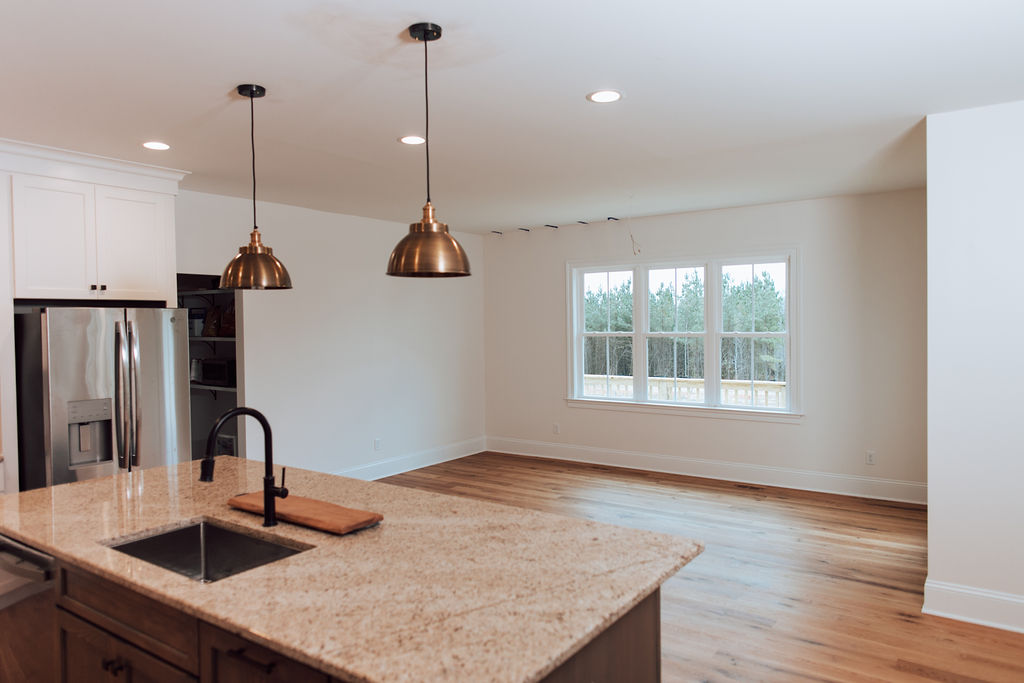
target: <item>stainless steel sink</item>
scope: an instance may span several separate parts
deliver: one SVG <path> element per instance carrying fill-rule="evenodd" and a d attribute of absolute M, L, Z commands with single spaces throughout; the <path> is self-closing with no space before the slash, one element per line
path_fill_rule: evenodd
<path fill-rule="evenodd" d="M 298 553 L 313 547 L 296 544 L 286 545 L 250 533 L 233 530 L 209 521 L 203 520 L 187 526 L 157 533 L 134 540 L 110 545 L 116 550 L 202 582 L 213 582 Z"/>

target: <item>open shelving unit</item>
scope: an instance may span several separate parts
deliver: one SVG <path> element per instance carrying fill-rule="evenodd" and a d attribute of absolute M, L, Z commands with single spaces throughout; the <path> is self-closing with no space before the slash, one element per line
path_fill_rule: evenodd
<path fill-rule="evenodd" d="M 238 389 L 234 386 L 224 386 L 209 384 L 203 384 L 199 382 L 193 381 L 190 384 L 191 389 L 196 390 L 203 390 L 215 392 L 232 392 L 237 393 Z"/>
<path fill-rule="evenodd" d="M 218 417 L 228 410 L 244 404 L 243 372 L 241 296 L 233 290 L 223 290 L 216 287 L 220 276 L 199 274 L 178 274 L 178 306 L 189 310 L 189 343 L 192 433 L 191 438 L 193 457 L 199 457 L 205 453 L 207 435 Z M 244 456 L 244 433 L 239 432 L 236 420 L 225 426 L 218 438 L 217 455 L 225 454 Z M 232 311 L 234 323 L 228 334 L 220 332 L 219 323 L 228 311 Z M 216 312 L 217 323 L 207 324 L 208 318 Z M 210 378 L 211 370 L 216 370 L 220 375 Z"/>

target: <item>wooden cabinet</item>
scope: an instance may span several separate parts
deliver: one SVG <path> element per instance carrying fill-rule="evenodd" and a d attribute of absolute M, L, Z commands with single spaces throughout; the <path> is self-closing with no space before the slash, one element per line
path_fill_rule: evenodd
<path fill-rule="evenodd" d="M 59 571 L 57 602 L 60 683 L 124 682 L 129 683 L 180 683 L 200 681 L 213 683 L 298 681 L 313 683 L 328 683 L 330 677 L 291 659 L 192 617 L 181 611 L 88 572 L 62 566 Z"/>
<path fill-rule="evenodd" d="M 196 683 L 195 677 L 168 664 L 132 645 L 60 609 L 58 615 L 60 666 L 60 683 L 111 683 L 118 680 L 127 683 Z"/>
<path fill-rule="evenodd" d="M 12 201 L 14 298 L 28 299 L 173 300 L 174 284 L 174 196 L 163 194 L 32 175 L 14 174 L 12 178 Z"/>
<path fill-rule="evenodd" d="M 58 605 L 72 613 L 184 670 L 194 673 L 198 673 L 198 619 L 172 607 L 88 572 L 61 567 L 58 576 Z"/>
<path fill-rule="evenodd" d="M 201 680 L 210 683 L 270 683 L 296 681 L 307 683 L 329 683 L 328 676 L 302 664 L 215 627 L 202 623 L 200 629 L 200 648 Z"/>
<path fill-rule="evenodd" d="M 62 567 L 59 572 L 57 622 L 59 634 L 60 683 L 124 682 L 131 683 L 271 683 L 297 681 L 304 683 L 337 683 L 337 679 L 261 645 L 207 623 L 174 608 L 88 572 Z M 590 683 L 604 681 L 629 681 L 637 683 L 653 683 L 660 680 L 660 590 L 654 591 L 542 680 L 546 683 Z"/>

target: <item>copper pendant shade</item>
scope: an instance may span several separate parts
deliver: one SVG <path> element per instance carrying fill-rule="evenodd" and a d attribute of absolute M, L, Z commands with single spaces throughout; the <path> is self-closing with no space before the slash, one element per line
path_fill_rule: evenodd
<path fill-rule="evenodd" d="M 435 221 L 434 208 L 430 200 L 429 103 L 427 44 L 440 38 L 442 29 L 437 24 L 419 23 L 409 27 L 409 33 L 415 39 L 424 42 L 425 146 L 426 164 L 427 198 L 421 222 L 411 223 L 409 232 L 396 246 L 390 256 L 387 271 L 387 275 L 411 277 L 454 277 L 471 275 L 468 257 L 464 249 L 448 231 L 448 225 Z"/>
<path fill-rule="evenodd" d="M 256 222 L 256 193 L 255 150 L 253 104 L 255 98 L 263 97 L 266 93 L 265 87 L 253 84 L 238 85 L 237 90 L 240 95 L 250 98 L 250 110 L 252 157 L 253 197 L 253 230 L 250 235 L 250 243 L 239 248 L 239 253 L 229 262 L 220 279 L 219 287 L 225 289 L 291 289 L 292 285 L 289 273 L 280 260 L 273 255 L 273 250 L 263 244 Z"/>
<path fill-rule="evenodd" d="M 271 248 L 262 244 L 260 233 L 255 227 L 250 236 L 250 243 L 239 248 L 239 253 L 229 262 L 220 279 L 220 288 L 233 289 L 290 289 L 292 285 L 288 271 L 278 258 L 274 256 Z"/>
<path fill-rule="evenodd" d="M 421 222 L 410 224 L 410 231 L 393 250 L 390 257 L 387 271 L 387 275 L 423 277 L 449 277 L 470 275 L 470 268 L 467 253 L 448 231 L 447 225 L 434 221 L 434 207 L 428 202 L 423 208 L 423 218 Z"/>

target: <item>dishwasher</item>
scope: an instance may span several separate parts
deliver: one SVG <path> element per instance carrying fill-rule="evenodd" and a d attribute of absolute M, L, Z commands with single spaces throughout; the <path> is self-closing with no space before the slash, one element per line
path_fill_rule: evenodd
<path fill-rule="evenodd" d="M 0 535 L 0 681 L 53 682 L 58 671 L 55 663 L 57 655 L 55 593 L 55 563 L 53 558 L 10 538 Z"/>

